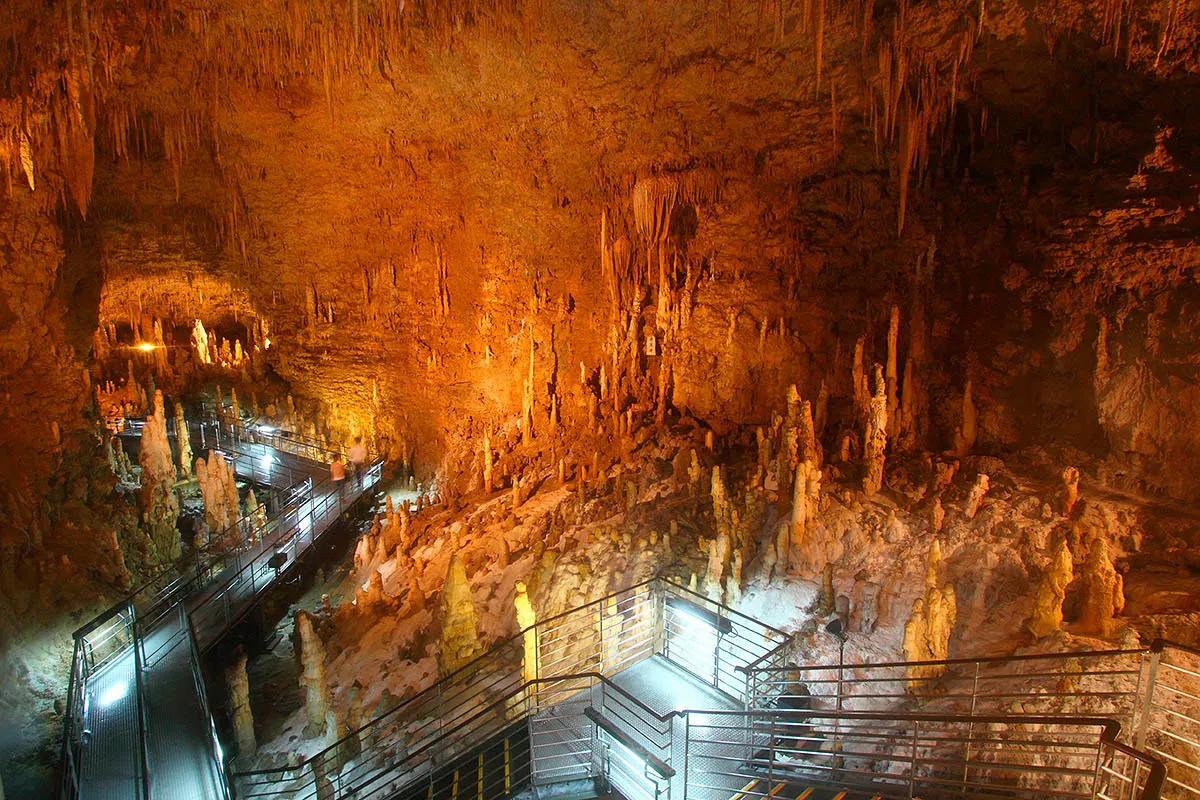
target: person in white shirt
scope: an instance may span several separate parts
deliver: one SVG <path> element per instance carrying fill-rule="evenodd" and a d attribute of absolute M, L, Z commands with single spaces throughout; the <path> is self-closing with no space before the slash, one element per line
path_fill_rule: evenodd
<path fill-rule="evenodd" d="M 358 485 L 362 485 L 364 471 L 367 458 L 367 450 L 362 440 L 361 436 L 356 436 L 348 452 L 349 460 L 356 478 Z"/>

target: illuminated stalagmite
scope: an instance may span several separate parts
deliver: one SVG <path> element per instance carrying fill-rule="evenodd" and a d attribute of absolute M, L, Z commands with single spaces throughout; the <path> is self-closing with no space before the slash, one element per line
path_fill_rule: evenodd
<path fill-rule="evenodd" d="M 967 519 L 972 519 L 977 513 L 983 498 L 989 490 L 990 486 L 990 480 L 988 475 L 984 473 L 980 473 L 975 479 L 964 502 L 964 514 Z"/>
<path fill-rule="evenodd" d="M 178 463 L 180 480 L 187 480 L 193 477 L 193 454 L 190 442 L 190 436 L 187 425 L 182 404 L 176 401 L 175 408 L 176 433 L 178 444 Z"/>
<path fill-rule="evenodd" d="M 1107 541 L 1102 537 L 1096 535 L 1091 544 L 1081 577 L 1080 615 L 1078 628 L 1080 632 L 1108 636 L 1114 631 L 1114 616 L 1121 613 L 1125 606 L 1123 579 L 1116 571 L 1110 558 Z"/>
<path fill-rule="evenodd" d="M 156 549 L 158 563 L 166 563 L 178 558 L 181 552 L 181 540 L 176 524 L 179 514 L 179 504 L 174 492 L 176 474 L 167 433 L 163 397 L 160 391 L 155 393 L 153 414 L 147 418 L 142 433 L 140 458 L 141 470 L 141 500 L 142 516 Z"/>
<path fill-rule="evenodd" d="M 528 682 L 536 679 L 538 674 L 537 632 L 532 628 L 536 623 L 536 615 L 532 607 L 525 583 L 518 581 L 516 585 L 516 594 L 514 600 L 518 629 L 523 632 L 523 679 Z"/>
<path fill-rule="evenodd" d="M 305 707 L 307 722 L 303 732 L 306 738 L 315 738 L 323 735 L 326 731 L 326 720 L 331 704 L 330 690 L 327 683 L 325 666 L 326 654 L 324 645 L 314 629 L 311 614 L 302 610 L 297 610 L 294 617 L 300 651 L 300 659 L 302 671 L 299 681 L 305 692 Z"/>
<path fill-rule="evenodd" d="M 1035 594 L 1033 613 L 1026 626 L 1035 639 L 1041 638 L 1061 628 L 1063 617 L 1062 608 L 1067 587 L 1074 578 L 1073 560 L 1065 537 L 1059 537 L 1053 551 L 1051 560 L 1044 571 Z"/>
<path fill-rule="evenodd" d="M 887 436 L 887 411 L 888 405 L 887 390 L 882 367 L 876 363 L 874 370 L 875 390 L 869 401 L 864 439 L 864 465 L 863 490 L 869 496 L 876 494 L 882 487 Z"/>
<path fill-rule="evenodd" d="M 736 525 L 736 511 L 723 477 L 723 471 L 718 465 L 712 469 L 711 489 L 716 529 L 716 534 L 710 546 L 708 563 L 703 582 L 703 592 L 711 599 L 718 602 L 722 600 L 725 584 L 725 578 L 731 557 L 733 530 Z"/>
<path fill-rule="evenodd" d="M 205 509 L 205 518 L 211 537 L 229 532 L 230 526 L 239 519 L 238 495 L 232 465 L 228 463 L 215 451 L 210 451 L 207 463 L 202 457 L 195 460 L 195 472 Z"/>
<path fill-rule="evenodd" d="M 469 582 L 467 578 L 464 563 L 456 551 L 451 558 L 442 592 L 441 605 L 442 629 L 440 659 L 443 673 L 447 674 L 456 670 L 474 658 L 480 651 L 477 615 Z"/>

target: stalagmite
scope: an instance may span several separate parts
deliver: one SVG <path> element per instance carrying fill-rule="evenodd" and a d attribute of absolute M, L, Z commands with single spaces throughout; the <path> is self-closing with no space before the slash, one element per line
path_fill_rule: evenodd
<path fill-rule="evenodd" d="M 442 627 L 440 659 L 443 674 L 452 673 L 474 658 L 480 651 L 477 626 L 477 613 L 463 562 L 455 544 L 442 591 L 441 606 Z"/>
<path fill-rule="evenodd" d="M 249 527 L 247 538 L 247 544 L 253 544 L 262 540 L 267 531 L 267 517 L 265 508 L 259 505 L 253 489 L 250 489 L 245 503 L 246 515 Z"/>
<path fill-rule="evenodd" d="M 535 384 L 534 369 L 534 340 L 531 328 L 529 342 L 529 358 L 528 373 L 524 385 L 522 404 L 522 416 L 521 427 L 522 443 L 527 445 L 531 443 L 534 436 L 533 425 L 534 391 Z"/>
<path fill-rule="evenodd" d="M 516 511 L 521 507 L 522 501 L 520 482 L 520 475 L 514 475 L 512 479 L 511 496 L 511 505 L 512 511 Z"/>
<path fill-rule="evenodd" d="M 917 598 L 913 604 L 911 615 L 904 627 L 902 648 L 905 660 L 909 662 L 927 661 L 932 659 L 927 638 L 928 627 L 925 614 L 925 603 L 923 598 Z M 907 669 L 907 685 L 910 692 L 919 692 L 922 687 L 922 680 L 928 667 L 911 665 Z"/>
<path fill-rule="evenodd" d="M 303 731 L 305 738 L 312 739 L 323 735 L 326 731 L 326 718 L 331 706 L 330 692 L 327 684 L 325 666 L 326 654 L 324 645 L 313 628 L 312 617 L 307 611 L 297 610 L 294 617 L 299 644 L 302 673 L 299 680 L 301 686 L 305 691 L 305 707 L 307 723 Z"/>
<path fill-rule="evenodd" d="M 797 467 L 794 480 L 793 503 L 790 526 L 782 526 L 780 540 L 776 542 L 777 556 L 777 568 L 780 573 L 785 573 L 794 565 L 805 571 L 814 571 L 826 563 L 841 557 L 841 551 L 831 553 L 830 542 L 818 541 L 816 532 L 812 523 L 819 511 L 822 473 L 811 460 L 805 460 Z M 791 534 L 790 544 L 783 538 L 789 529 Z"/>
<path fill-rule="evenodd" d="M 179 451 L 178 474 L 180 480 L 189 480 L 193 475 L 193 455 L 190 443 L 190 435 L 186 421 L 182 404 L 176 401 L 175 410 L 176 433 Z"/>
<path fill-rule="evenodd" d="M 523 676 L 526 683 L 537 679 L 539 671 L 538 666 L 537 635 L 535 627 L 537 619 L 524 582 L 517 581 L 516 586 L 516 594 L 514 600 L 518 629 L 522 632 L 524 649 L 523 664 Z"/>
<path fill-rule="evenodd" d="M 492 493 L 494 486 L 494 468 L 493 453 L 490 440 L 490 431 L 485 427 L 483 442 L 483 486 L 485 493 Z"/>
<path fill-rule="evenodd" d="M 201 364 L 212 364 L 212 359 L 210 353 L 209 337 L 201 320 L 196 319 L 191 336 L 191 340 Z"/>
<path fill-rule="evenodd" d="M 976 514 L 980 506 L 982 500 L 990 488 L 989 477 L 986 473 L 980 473 L 976 478 L 968 492 L 967 498 L 964 503 L 964 514 L 967 519 L 972 519 Z"/>
<path fill-rule="evenodd" d="M 899 407 L 898 357 L 899 311 L 898 305 L 892 305 L 890 315 L 887 342 L 887 356 L 885 372 L 887 403 L 887 422 L 886 429 L 888 436 L 893 439 L 898 438 L 899 426 L 897 415 Z"/>
<path fill-rule="evenodd" d="M 1097 535 L 1092 541 L 1081 577 L 1080 615 L 1078 628 L 1080 632 L 1105 636 L 1110 636 L 1114 628 L 1114 617 L 1122 611 L 1125 605 L 1123 579 L 1116 571 L 1109 556 L 1107 540 Z"/>
<path fill-rule="evenodd" d="M 956 455 L 960 458 L 967 456 L 973 450 L 977 436 L 977 414 L 972 395 L 972 383 L 969 379 L 965 385 L 961 408 L 961 421 L 955 437 L 955 447 Z"/>
<path fill-rule="evenodd" d="M 957 617 L 957 606 L 955 590 L 951 583 L 945 583 L 941 589 L 935 589 L 926 596 L 929 651 L 935 660 L 944 660 L 948 658 L 948 645 Z M 939 676 L 946 670 L 944 665 L 930 667 L 929 674 Z"/>
<path fill-rule="evenodd" d="M 716 536 L 710 547 L 708 565 L 704 579 L 703 593 L 713 600 L 720 603 L 723 595 L 725 571 L 730 564 L 733 528 L 736 524 L 736 513 L 723 478 L 723 469 L 719 466 L 714 466 L 712 472 L 711 492 L 712 496 L 716 529 Z"/>
<path fill-rule="evenodd" d="M 179 504 L 174 492 L 176 472 L 172 459 L 170 444 L 167 436 L 164 403 L 161 391 L 155 393 L 153 413 L 148 417 L 142 431 L 141 448 L 139 460 L 141 465 L 141 501 L 142 517 L 156 549 L 157 563 L 164 564 L 178 558 L 181 552 L 181 539 L 176 524 L 179 514 Z"/>
<path fill-rule="evenodd" d="M 231 408 L 230 415 L 234 424 L 238 424 L 241 420 L 239 404 L 235 387 L 231 387 L 230 392 L 230 400 Z"/>
<path fill-rule="evenodd" d="M 211 534 L 229 533 L 229 529 L 239 518 L 238 496 L 234 477 L 232 464 L 227 463 L 217 451 L 210 451 L 207 462 L 202 458 L 198 458 L 195 463 L 195 472 L 205 510 L 205 518 Z"/>
<path fill-rule="evenodd" d="M 1066 517 L 1070 515 L 1078 499 L 1080 475 L 1078 469 L 1074 467 L 1068 467 L 1062 472 L 1061 507 L 1062 512 Z"/>
<path fill-rule="evenodd" d="M 246 668 L 247 656 L 239 650 L 234 662 L 224 671 L 229 700 L 229 705 L 238 751 L 238 757 L 247 763 L 253 758 L 257 751 L 254 723 L 249 694 L 249 682 Z"/>
<path fill-rule="evenodd" d="M 864 365 L 864 338 L 860 337 L 856 343 L 853 356 L 851 379 L 851 385 L 853 401 L 853 414 L 856 425 L 865 422 L 868 410 L 869 396 L 869 390 Z"/>
<path fill-rule="evenodd" d="M 1035 639 L 1039 639 L 1061 628 L 1063 620 L 1063 605 L 1067 587 L 1074 578 L 1073 560 L 1065 537 L 1059 537 L 1050 563 L 1045 569 L 1035 594 L 1033 612 L 1026 626 Z"/>
<path fill-rule="evenodd" d="M 863 490 L 869 498 L 878 492 L 882 486 L 883 480 L 885 453 L 887 438 L 887 396 L 882 367 L 876 363 L 874 368 L 875 392 L 871 399 L 864 438 L 864 465 Z"/>

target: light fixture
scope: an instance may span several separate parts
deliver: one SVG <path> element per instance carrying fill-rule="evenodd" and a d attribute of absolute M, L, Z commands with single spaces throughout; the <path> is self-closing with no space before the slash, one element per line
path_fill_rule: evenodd
<path fill-rule="evenodd" d="M 276 430 L 272 426 L 264 424 L 259 424 L 257 427 L 260 432 L 267 434 L 273 434 Z"/>
<path fill-rule="evenodd" d="M 839 640 L 844 645 L 848 640 L 848 635 L 845 630 L 841 617 L 836 617 L 825 626 L 826 632 Z"/>
<path fill-rule="evenodd" d="M 156 347 L 153 343 L 147 342 L 143 342 L 136 345 L 136 348 L 144 352 L 150 352 L 156 349 Z"/>
<path fill-rule="evenodd" d="M 269 469 L 274 462 L 273 454 L 268 453 L 260 457 L 259 462 L 261 467 L 265 469 Z"/>
<path fill-rule="evenodd" d="M 732 623 L 728 619 L 688 601 L 682 598 L 672 596 L 666 599 L 666 605 L 681 616 L 700 622 L 727 635 L 731 633 L 733 629 Z"/>

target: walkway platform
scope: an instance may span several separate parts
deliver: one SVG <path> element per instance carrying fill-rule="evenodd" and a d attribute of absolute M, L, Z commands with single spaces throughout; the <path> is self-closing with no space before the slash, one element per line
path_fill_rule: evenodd
<path fill-rule="evenodd" d="M 224 537 L 239 536 L 246 543 L 203 558 L 190 574 L 148 595 L 141 590 L 77 636 L 65 744 L 63 797 L 103 800 L 151 797 L 184 800 L 223 800 L 229 796 L 221 748 L 216 736 L 200 666 L 200 654 L 215 644 L 305 555 L 351 506 L 374 488 L 381 475 L 381 461 L 339 485 L 332 483 L 326 463 L 272 446 L 240 428 L 220 446 L 212 439 L 192 437 L 198 455 L 212 446 L 228 458 L 239 477 L 271 489 L 272 507 L 264 526 L 245 519 Z M 299 444 L 315 456 L 316 444 Z"/>

